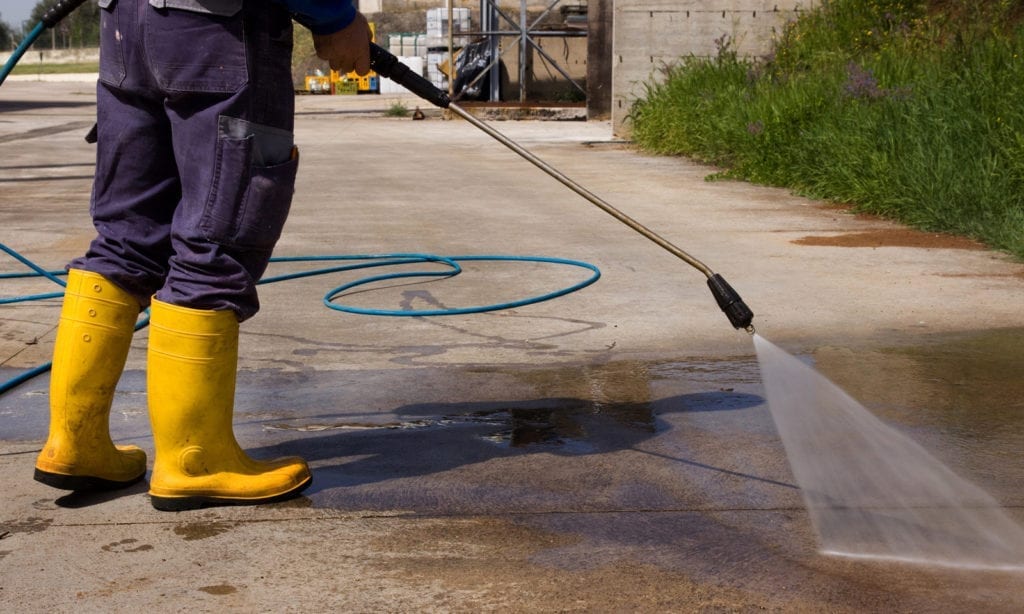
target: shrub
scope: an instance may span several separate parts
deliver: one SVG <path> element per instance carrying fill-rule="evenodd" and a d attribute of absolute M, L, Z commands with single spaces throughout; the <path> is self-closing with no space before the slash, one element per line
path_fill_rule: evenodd
<path fill-rule="evenodd" d="M 713 59 L 686 58 L 668 72 L 663 83 L 651 86 L 631 112 L 637 144 L 654 153 L 685 155 L 723 167 L 719 175 L 790 188 L 802 195 L 852 204 L 856 209 L 889 216 L 922 229 L 963 234 L 1024 258 L 1024 104 L 1024 29 L 1020 25 L 1021 3 L 1008 0 L 949 0 L 938 2 L 831 0 L 785 27 L 768 58 L 739 59 L 724 42 Z"/>

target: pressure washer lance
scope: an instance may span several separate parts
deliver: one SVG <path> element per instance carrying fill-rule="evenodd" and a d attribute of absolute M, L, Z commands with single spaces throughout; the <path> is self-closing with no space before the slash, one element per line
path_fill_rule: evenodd
<path fill-rule="evenodd" d="M 701 272 L 707 277 L 707 283 L 719 306 L 736 329 L 744 329 L 753 335 L 753 313 L 736 292 L 721 275 L 715 273 L 703 263 L 592 193 L 513 141 L 475 117 L 451 101 L 447 93 L 433 85 L 430 81 L 415 73 L 386 50 L 375 44 L 371 44 L 371 66 L 379 75 L 390 79 L 434 105 L 449 110 L 492 137 L 561 183 L 626 225 Z"/>

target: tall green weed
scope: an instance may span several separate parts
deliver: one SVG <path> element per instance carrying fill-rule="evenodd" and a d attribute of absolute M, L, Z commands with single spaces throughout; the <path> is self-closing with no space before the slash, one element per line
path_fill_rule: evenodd
<path fill-rule="evenodd" d="M 962 234 L 1024 258 L 1024 85 L 1024 32 L 1019 19 L 1024 3 L 1012 0 L 919 2 L 892 0 L 831 0 L 785 27 L 769 57 L 752 60 L 737 57 L 723 38 L 716 58 L 686 58 L 632 108 L 634 139 L 644 148 L 655 153 L 685 155 L 723 167 L 721 175 L 789 188 L 807 196 L 850 204 L 859 210 L 888 216 L 923 229 Z"/>

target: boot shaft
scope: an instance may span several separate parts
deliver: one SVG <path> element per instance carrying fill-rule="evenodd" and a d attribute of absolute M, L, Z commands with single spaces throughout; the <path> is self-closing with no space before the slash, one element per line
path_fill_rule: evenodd
<path fill-rule="evenodd" d="M 197 432 L 231 432 L 237 361 L 239 325 L 232 311 L 199 310 L 170 304 L 154 299 L 152 303 L 147 362 L 147 391 L 158 461 L 161 457 L 160 448 L 178 448 Z"/>
<path fill-rule="evenodd" d="M 124 368 L 140 307 L 135 299 L 102 276 L 95 273 L 72 269 L 69 273 L 55 344 L 50 389 L 51 435 L 54 427 L 74 431 L 90 428 L 106 431 L 109 411 L 116 385 Z"/>

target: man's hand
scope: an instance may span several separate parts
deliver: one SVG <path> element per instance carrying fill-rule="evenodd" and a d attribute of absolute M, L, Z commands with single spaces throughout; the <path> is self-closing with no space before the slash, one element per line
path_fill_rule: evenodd
<path fill-rule="evenodd" d="M 318 57 L 328 61 L 331 68 L 343 74 L 354 71 L 361 76 L 370 73 L 370 58 L 369 49 L 372 38 L 372 34 L 366 19 L 361 13 L 357 13 L 353 22 L 344 29 L 329 35 L 313 35 L 314 46 Z"/>

